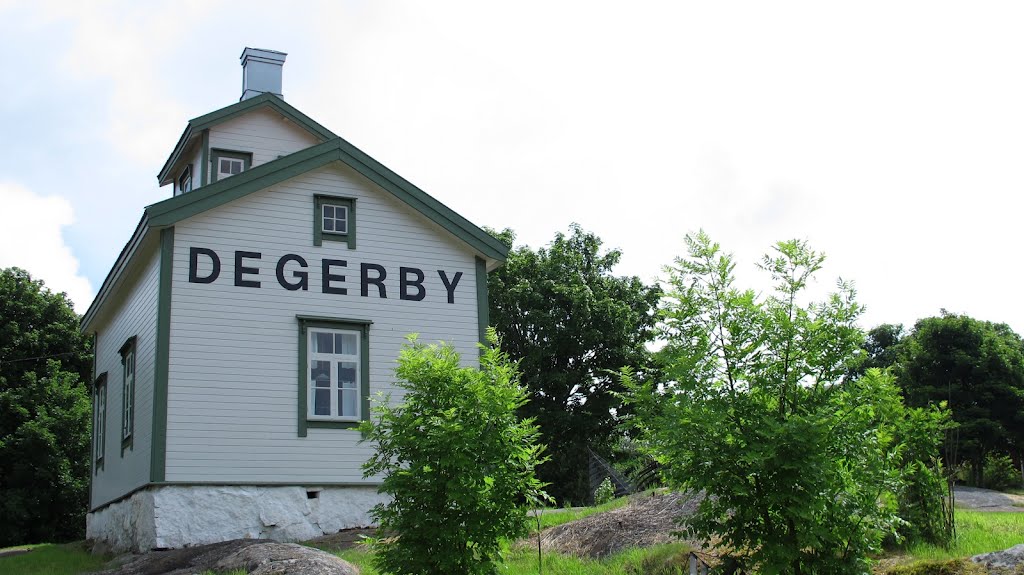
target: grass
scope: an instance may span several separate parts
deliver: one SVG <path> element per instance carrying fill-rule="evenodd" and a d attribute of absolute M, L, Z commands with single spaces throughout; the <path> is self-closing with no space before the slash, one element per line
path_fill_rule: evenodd
<path fill-rule="evenodd" d="M 0 573 L 7 573 L 23 575 L 72 575 L 100 570 L 109 558 L 93 555 L 85 549 L 82 542 L 78 543 L 27 545 L 4 549 L 0 551 L 11 549 L 31 549 L 30 553 L 0 558 Z"/>
<path fill-rule="evenodd" d="M 548 553 L 543 555 L 543 572 L 547 575 L 671 575 L 687 572 L 684 568 L 687 564 L 690 547 L 683 543 L 671 543 L 648 548 L 627 550 L 607 558 L 599 559 L 591 559 Z M 525 548 L 510 551 L 503 567 L 499 568 L 503 575 L 536 575 L 538 571 L 536 551 Z M 381 575 L 372 566 L 372 554 L 365 547 L 358 547 L 335 553 L 341 558 L 357 566 L 363 575 Z"/>
<path fill-rule="evenodd" d="M 928 545 L 918 545 L 905 550 L 908 554 L 917 559 L 937 560 L 964 557 L 1005 549 L 1024 542 L 1024 513 L 1000 512 L 989 512 L 966 510 L 956 510 L 956 516 L 958 537 L 954 545 L 949 549 Z"/>
<path fill-rule="evenodd" d="M 577 508 L 556 511 L 552 509 L 547 509 L 541 510 L 541 528 L 545 529 L 580 519 L 598 513 L 604 512 L 625 506 L 629 501 L 629 497 L 620 497 L 602 505 L 593 507 Z M 534 526 L 534 535 L 536 532 L 536 518 L 533 512 L 529 513 L 531 525 Z M 634 496 L 641 496 L 650 492 L 644 492 Z"/>

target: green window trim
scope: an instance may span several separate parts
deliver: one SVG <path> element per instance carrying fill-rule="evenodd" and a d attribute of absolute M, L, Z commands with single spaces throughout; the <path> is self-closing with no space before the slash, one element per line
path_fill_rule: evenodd
<path fill-rule="evenodd" d="M 137 356 L 136 350 L 137 336 L 129 337 L 119 350 L 122 364 L 122 398 L 121 421 L 121 455 L 123 458 L 125 450 L 133 450 L 134 442 L 135 404 L 137 372 L 136 368 Z M 129 380 L 129 369 L 131 375 Z"/>
<path fill-rule="evenodd" d="M 93 389 L 94 398 L 93 401 L 93 434 L 92 441 L 93 449 L 94 475 L 104 468 L 105 442 L 106 433 L 107 405 L 107 373 L 105 372 L 95 379 Z M 102 401 L 102 424 L 99 424 L 99 420 L 97 411 L 100 401 Z"/>
<path fill-rule="evenodd" d="M 365 421 L 370 419 L 369 359 L 370 355 L 369 334 L 372 321 L 367 320 L 298 315 L 297 319 L 299 328 L 298 333 L 298 400 L 297 405 L 298 427 L 298 437 L 306 437 L 308 428 L 351 429 L 359 426 L 361 422 L 347 421 L 308 420 L 309 361 L 308 356 L 308 328 L 320 328 L 355 331 L 360 332 L 360 420 Z"/>
<path fill-rule="evenodd" d="M 220 149 L 210 149 L 210 163 L 207 167 L 210 171 L 210 176 L 209 181 L 212 183 L 217 181 L 219 170 L 219 160 L 223 158 L 238 159 L 243 161 L 243 172 L 251 169 L 252 159 L 252 153 Z"/>
<path fill-rule="evenodd" d="M 345 243 L 350 250 L 356 249 L 356 198 L 325 195 L 314 195 L 313 228 L 313 245 L 320 247 L 324 241 L 335 241 Z M 323 208 L 324 204 L 347 207 L 347 232 L 343 234 L 334 232 L 323 232 Z"/>

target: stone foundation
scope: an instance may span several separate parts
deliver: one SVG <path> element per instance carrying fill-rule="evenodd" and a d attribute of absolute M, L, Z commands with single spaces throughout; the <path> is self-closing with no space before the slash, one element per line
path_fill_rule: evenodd
<path fill-rule="evenodd" d="M 243 538 L 271 539 L 278 541 L 299 541 L 337 532 L 343 529 L 372 526 L 369 509 L 386 499 L 372 487 L 221 486 L 149 486 L 126 498 L 87 514 L 87 539 L 104 542 L 115 552 L 176 548 Z"/>

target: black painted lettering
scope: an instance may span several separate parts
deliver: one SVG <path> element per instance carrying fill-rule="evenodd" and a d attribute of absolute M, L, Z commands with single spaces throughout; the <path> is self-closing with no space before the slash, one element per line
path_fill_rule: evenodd
<path fill-rule="evenodd" d="M 189 280 L 190 283 L 195 283 L 206 284 L 214 282 L 219 276 L 221 266 L 219 258 L 215 252 L 211 249 L 199 247 L 190 247 Z M 199 277 L 198 272 L 198 255 L 205 255 L 210 259 L 211 265 L 211 270 L 208 276 L 203 277 Z"/>
<path fill-rule="evenodd" d="M 299 290 L 308 291 L 308 272 L 304 271 L 293 271 L 291 275 L 299 280 L 293 284 L 287 281 L 284 274 L 285 270 L 285 265 L 289 262 L 293 261 L 298 263 L 300 268 L 304 270 L 308 267 L 305 259 L 296 254 L 285 254 L 278 262 L 276 268 L 276 273 L 277 279 L 280 285 L 287 290 L 292 291 Z"/>
<path fill-rule="evenodd" d="M 257 252 L 236 251 L 234 261 L 234 285 L 238 287 L 248 287 L 261 288 L 261 283 L 257 280 L 247 280 L 243 278 L 243 274 L 259 274 L 259 268 L 251 267 L 244 267 L 244 259 L 261 259 L 261 253 Z"/>
<path fill-rule="evenodd" d="M 437 270 L 438 273 L 447 291 L 448 299 L 448 304 L 453 304 L 454 300 L 455 290 L 464 273 L 460 271 L 456 273 L 450 282 L 446 274 L 443 270 Z"/>
<path fill-rule="evenodd" d="M 400 267 L 400 299 L 405 300 L 420 301 L 424 299 L 425 295 L 425 290 L 422 284 L 425 276 L 422 270 L 415 268 Z M 413 287 L 417 290 L 414 294 L 409 292 L 409 287 Z M 410 275 L 414 276 L 416 279 L 410 281 Z"/>
<path fill-rule="evenodd" d="M 383 299 L 387 299 L 386 288 L 384 282 L 387 274 L 385 268 L 379 264 L 362 263 L 360 268 L 361 282 L 361 296 L 368 297 L 369 285 L 374 284 L 378 289 L 379 298 Z M 372 270 L 376 272 L 376 277 L 370 277 L 369 272 Z"/>
<path fill-rule="evenodd" d="M 331 273 L 331 266 L 347 267 L 347 260 L 322 259 L 322 292 L 332 294 L 347 295 L 347 288 L 341 287 L 335 287 L 331 285 L 331 281 L 341 282 L 345 282 L 345 276 Z"/>

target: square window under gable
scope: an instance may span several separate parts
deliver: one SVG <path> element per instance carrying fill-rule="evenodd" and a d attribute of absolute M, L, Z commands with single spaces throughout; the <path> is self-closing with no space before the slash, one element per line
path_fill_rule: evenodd
<path fill-rule="evenodd" d="M 354 198 L 323 195 L 314 196 L 313 232 L 314 246 L 321 246 L 324 241 L 333 241 L 345 243 L 349 249 L 356 249 L 356 202 Z"/>

